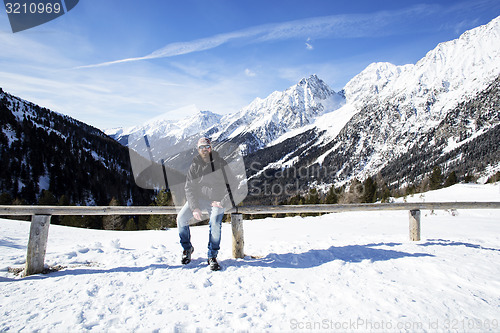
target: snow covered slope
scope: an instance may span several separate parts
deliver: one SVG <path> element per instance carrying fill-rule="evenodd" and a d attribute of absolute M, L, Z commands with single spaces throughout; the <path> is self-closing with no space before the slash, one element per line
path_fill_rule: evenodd
<path fill-rule="evenodd" d="M 232 140 L 245 146 L 244 153 L 250 153 L 266 146 L 275 140 L 295 129 L 302 130 L 306 126 L 313 123 L 317 117 L 329 112 L 335 111 L 346 102 L 342 92 L 337 93 L 330 89 L 327 84 L 315 75 L 309 77 L 302 79 L 299 83 L 281 92 L 275 92 L 264 99 L 258 98 L 235 114 L 226 116 L 221 121 L 221 125 L 213 135 L 213 138 L 220 141 L 225 140 Z"/>
<path fill-rule="evenodd" d="M 440 120 L 446 112 L 468 97 L 472 97 L 479 92 L 485 89 L 500 73 L 500 16 L 486 25 L 467 31 L 457 39 L 441 43 L 415 64 L 398 66 L 388 63 L 373 63 L 351 80 L 344 88 L 347 102 L 361 106 L 375 104 L 389 104 L 396 105 L 402 121 L 421 121 L 423 125 L 432 126 L 434 123 L 424 123 L 428 120 Z"/>
<path fill-rule="evenodd" d="M 16 198 L 30 204 L 36 204 L 45 190 L 50 190 L 56 203 L 62 196 L 72 204 L 98 204 L 107 205 L 113 197 L 119 198 L 123 204 L 150 204 L 151 194 L 137 187 L 134 182 L 126 148 L 111 140 L 102 131 L 74 119 L 39 106 L 5 92 L 0 87 L 0 192 L 4 197 L 4 202 L 9 204 Z"/>
<path fill-rule="evenodd" d="M 355 177 L 362 179 L 383 172 L 392 183 L 416 181 L 437 164 L 446 172 L 457 171 L 462 176 L 483 171 L 487 168 L 498 170 L 500 163 L 496 148 L 500 109 L 498 90 L 500 82 L 500 16 L 486 25 L 467 31 L 457 39 L 441 43 L 415 64 L 399 66 L 388 63 L 373 63 L 349 82 L 341 92 L 335 92 L 314 74 L 282 92 L 275 92 L 264 99 L 257 99 L 236 113 L 221 117 L 212 115 L 211 121 L 196 118 L 176 125 L 176 129 L 160 127 L 156 124 L 140 129 L 153 133 L 163 133 L 157 139 L 170 149 L 172 161 L 182 151 L 192 147 L 196 137 L 206 135 L 217 141 L 229 141 L 241 147 L 248 165 L 257 161 L 261 171 L 268 169 L 326 167 L 330 176 L 316 181 L 326 184 L 343 184 Z M 479 158 L 478 164 L 461 167 L 461 158 Z M 163 134 L 168 132 L 180 133 L 167 138 Z M 470 155 L 471 150 L 490 153 Z M 199 121 L 199 126 L 187 127 L 195 121 Z"/>
<path fill-rule="evenodd" d="M 500 81 L 500 16 L 487 24 L 466 32 L 458 39 L 442 43 L 415 64 L 398 66 L 388 63 L 374 63 L 352 79 L 344 88 L 346 104 L 336 111 L 319 116 L 314 123 L 303 130 L 297 130 L 294 137 L 289 134 L 272 142 L 276 147 L 266 146 L 266 159 L 262 168 L 275 168 L 277 164 L 288 167 L 307 168 L 315 165 L 328 168 L 329 179 L 322 179 L 323 182 L 342 184 L 354 177 L 362 179 L 386 169 L 386 175 L 391 176 L 395 170 L 394 162 L 407 164 L 409 169 L 418 169 L 417 174 L 410 177 L 410 181 L 428 171 L 420 166 L 433 155 L 431 168 L 438 164 L 446 168 L 460 164 L 460 159 L 468 155 L 459 150 L 498 151 L 495 140 L 500 111 L 498 88 Z M 497 156 L 478 156 L 483 164 L 495 168 L 500 162 Z M 409 176 L 408 170 L 398 178 L 391 181 L 400 181 Z M 479 171 L 474 167 L 469 170 L 460 170 L 461 174 Z M 483 143 L 467 147 L 475 138 Z M 310 140 L 306 149 L 303 145 L 305 138 Z M 406 155 L 404 162 L 397 160 Z"/>
<path fill-rule="evenodd" d="M 177 145 L 181 147 L 192 147 L 188 143 L 197 141 L 192 136 L 198 137 L 205 135 L 216 141 L 231 141 L 241 145 L 245 153 L 253 152 L 267 145 L 282 135 L 292 130 L 301 128 L 314 122 L 317 117 L 325 113 L 336 110 L 344 104 L 345 100 L 342 92 L 337 93 L 332 90 L 320 79 L 314 74 L 284 91 L 276 91 L 264 99 L 256 98 L 252 103 L 233 114 L 223 116 L 207 111 L 198 112 L 194 117 L 189 117 L 176 122 L 169 120 L 156 119 L 149 121 L 144 125 L 126 129 L 119 128 L 106 130 L 107 134 L 127 146 L 127 135 L 138 132 L 147 134 L 151 142 L 161 142 L 169 147 Z M 172 155 L 178 153 L 178 149 L 172 149 Z"/>
<path fill-rule="evenodd" d="M 178 110 L 179 112 L 193 115 L 177 121 L 165 119 L 165 115 L 161 115 L 153 119 L 149 120 L 144 124 L 128 128 L 117 128 L 105 130 L 105 133 L 124 145 L 128 145 L 128 136 L 137 133 L 148 135 L 151 141 L 164 141 L 167 145 L 172 146 L 191 136 L 204 131 L 214 125 L 220 122 L 222 116 L 209 111 L 200 111 L 194 106 L 189 106 Z"/>
<path fill-rule="evenodd" d="M 497 332 L 500 328 L 500 282 L 500 227 L 497 210 L 459 210 L 457 215 L 444 211 L 422 212 L 422 241 L 408 241 L 408 212 L 366 212 L 329 214 L 320 217 L 272 219 L 244 221 L 246 258 L 239 260 L 231 259 L 230 224 L 223 224 L 221 251 L 219 257 L 223 271 L 209 272 L 204 258 L 208 226 L 192 227 L 195 251 L 193 263 L 181 266 L 177 230 L 124 232 L 78 229 L 54 225 L 50 226 L 46 264 L 68 266 L 60 271 L 22 279 L 6 271 L 8 267 L 23 267 L 30 223 L 0 219 L 0 331 L 159 331 L 294 331 L 431 332 L 442 331 L 465 332 Z M 500 201 L 500 188 L 497 184 L 470 187 L 463 185 L 424 194 L 430 200 L 470 200 L 470 195 L 490 201 Z"/>

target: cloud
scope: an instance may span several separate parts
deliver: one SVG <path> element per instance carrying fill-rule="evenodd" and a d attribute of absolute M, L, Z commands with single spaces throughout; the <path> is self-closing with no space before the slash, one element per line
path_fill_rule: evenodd
<path fill-rule="evenodd" d="M 355 38 L 392 34 L 387 27 L 400 20 L 410 19 L 436 12 L 438 7 L 434 5 L 418 5 L 406 9 L 394 11 L 384 11 L 368 14 L 357 14 L 337 15 L 309 18 L 280 23 L 266 24 L 231 32 L 216 35 L 191 41 L 171 43 L 147 55 L 138 57 L 128 58 L 96 64 L 81 66 L 76 68 L 87 68 L 107 66 L 117 64 L 151 59 L 177 56 L 212 49 L 237 40 L 242 40 L 251 43 L 258 43 L 301 38 Z M 308 48 L 313 47 L 308 42 Z"/>
<path fill-rule="evenodd" d="M 256 75 L 256 73 L 251 70 L 247 68 L 246 70 L 245 68 L 245 75 L 247 75 L 249 77 L 255 77 Z"/>

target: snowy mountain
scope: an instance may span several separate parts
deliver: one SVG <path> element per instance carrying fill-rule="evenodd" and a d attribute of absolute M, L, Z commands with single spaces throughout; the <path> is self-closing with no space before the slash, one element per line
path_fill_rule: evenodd
<path fill-rule="evenodd" d="M 305 188 L 312 184 L 342 184 L 355 177 L 363 179 L 385 169 L 385 176 L 393 182 L 416 181 L 408 177 L 411 170 L 420 167 L 412 172 L 413 177 L 420 177 L 435 166 L 440 166 L 448 172 L 471 160 L 463 160 L 473 145 L 481 153 L 474 156 L 481 161 L 468 170 L 462 169 L 462 176 L 468 172 L 479 172 L 489 167 L 493 170 L 500 169 L 500 158 L 498 154 L 498 136 L 499 110 L 498 78 L 500 74 L 500 17 L 488 24 L 466 32 L 460 38 L 440 44 L 414 65 L 397 66 L 387 63 L 374 63 L 352 79 L 344 88 L 346 103 L 341 108 L 318 117 L 312 126 L 306 126 L 294 136 L 288 135 L 258 153 L 248 157 L 248 161 L 258 161 L 262 170 L 249 170 L 257 179 L 265 169 L 277 170 L 282 168 L 307 169 L 309 175 L 316 175 L 320 169 L 320 175 L 301 179 Z M 401 163 L 401 156 L 406 156 L 406 173 L 398 173 L 399 179 L 394 178 L 392 162 Z M 266 179 L 267 182 L 290 183 L 291 177 L 284 177 L 289 179 Z M 457 119 L 453 122 L 454 115 L 460 115 L 461 120 Z M 432 155 L 432 164 L 425 159 Z M 256 182 L 262 186 L 262 178 Z M 447 158 L 437 158 L 447 154 Z"/>
<path fill-rule="evenodd" d="M 235 114 L 226 116 L 221 121 L 221 126 L 211 130 L 212 137 L 218 141 L 230 140 L 241 144 L 246 154 L 254 152 L 266 146 L 283 135 L 295 129 L 299 129 L 314 122 L 317 117 L 340 108 L 345 102 L 345 98 L 342 92 L 337 93 L 329 88 L 326 83 L 312 74 L 309 78 L 305 78 L 295 85 L 281 92 L 276 91 L 264 99 L 258 98 Z"/>
<path fill-rule="evenodd" d="M 104 132 L 123 144 L 127 145 L 126 138 L 132 133 L 143 133 L 147 135 L 150 142 L 154 142 L 157 146 L 170 147 L 166 151 L 167 156 L 172 156 L 178 153 L 183 149 L 191 148 L 199 136 L 204 135 L 211 137 L 215 141 L 231 141 L 240 145 L 245 153 L 250 153 L 266 146 L 276 139 L 294 129 L 298 129 L 310 124 L 320 115 L 338 109 L 346 102 L 342 92 L 337 93 L 332 90 L 320 79 L 316 75 L 312 75 L 308 78 L 305 78 L 295 85 L 281 92 L 276 91 L 264 99 L 257 98 L 251 103 L 236 113 L 223 116 L 207 111 L 200 111 L 194 116 L 177 121 L 154 119 L 143 125 L 125 129 L 111 129 Z"/>
<path fill-rule="evenodd" d="M 151 141 L 164 140 L 166 144 L 173 146 L 185 139 L 191 136 L 202 132 L 220 122 L 222 116 L 208 111 L 200 111 L 194 106 L 190 106 L 177 110 L 182 113 L 193 114 L 192 116 L 177 121 L 165 119 L 166 115 L 161 115 L 149 121 L 142 125 L 128 128 L 117 128 L 105 130 L 105 133 L 124 145 L 127 145 L 129 135 L 139 133 L 148 135 Z"/>
<path fill-rule="evenodd" d="M 3 204 L 9 204 L 16 200 L 20 203 L 35 204 L 46 194 L 44 190 L 51 191 L 49 202 L 45 196 L 45 204 L 57 204 L 58 200 L 63 204 L 94 205 L 108 205 L 113 196 L 123 204 L 149 204 L 152 199 L 152 193 L 141 189 L 136 186 L 132 175 L 128 150 L 107 136 L 102 131 L 71 118 L 46 109 L 5 92 L 0 87 L 0 193 Z"/>
<path fill-rule="evenodd" d="M 414 119 L 422 121 L 431 120 L 440 121 L 445 113 L 467 97 L 471 97 L 483 90 L 498 76 L 500 65 L 500 16 L 486 25 L 466 32 L 457 39 L 447 42 L 441 43 L 415 64 L 396 66 L 389 63 L 374 63 L 352 79 L 344 88 L 346 97 L 349 103 L 360 105 L 381 104 L 395 104 L 402 121 Z"/>
<path fill-rule="evenodd" d="M 326 188 L 332 185 L 346 184 L 356 177 L 362 179 L 377 175 L 393 188 L 421 181 L 434 167 L 439 166 L 445 174 L 455 171 L 462 180 L 466 175 L 500 171 L 500 158 L 498 154 L 499 129 L 500 17 L 487 24 L 466 32 L 457 39 L 441 43 L 415 64 L 399 66 L 388 63 L 374 63 L 350 80 L 341 92 L 336 92 L 314 74 L 283 91 L 276 91 L 264 99 L 258 98 L 236 113 L 222 116 L 208 111 L 200 111 L 189 107 L 187 112 L 195 115 L 179 121 L 166 120 L 161 116 L 143 125 L 127 129 L 116 129 L 105 132 L 126 146 L 130 135 L 147 136 L 154 152 L 177 170 L 186 169 L 192 155 L 195 143 L 199 136 L 209 136 L 216 142 L 229 142 L 240 147 L 244 155 L 248 175 L 255 184 L 254 188 L 275 184 L 284 185 L 293 183 L 296 191 L 302 192 L 311 187 Z M 284 170 L 302 170 L 305 175 L 297 177 L 297 172 L 279 173 Z"/>

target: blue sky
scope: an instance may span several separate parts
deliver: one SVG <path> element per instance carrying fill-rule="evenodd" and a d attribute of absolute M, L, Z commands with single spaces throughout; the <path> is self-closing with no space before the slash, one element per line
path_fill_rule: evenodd
<path fill-rule="evenodd" d="M 382 1 L 280 0 L 184 1 L 81 0 L 75 8 L 59 18 L 34 28 L 13 34 L 5 11 L 0 12 L 0 85 L 5 91 L 102 129 L 136 125 L 162 114 L 171 119 L 185 118 L 186 106 L 194 105 L 199 109 L 223 114 L 236 112 L 257 97 L 264 98 L 276 90 L 283 90 L 312 74 L 316 74 L 335 90 L 341 90 L 348 81 L 371 63 L 387 61 L 397 65 L 415 63 L 439 43 L 456 38 L 466 30 L 485 24 L 500 14 L 500 0 L 450 1 Z"/>

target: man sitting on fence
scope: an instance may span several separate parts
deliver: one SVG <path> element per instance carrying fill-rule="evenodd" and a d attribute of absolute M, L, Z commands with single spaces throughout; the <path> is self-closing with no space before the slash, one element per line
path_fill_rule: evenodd
<path fill-rule="evenodd" d="M 224 214 L 224 207 L 229 208 L 235 205 L 228 182 L 228 176 L 233 180 L 234 176 L 227 167 L 227 163 L 217 152 L 212 150 L 211 141 L 207 138 L 199 138 L 197 145 L 198 155 L 194 158 L 187 174 L 185 189 L 187 201 L 177 216 L 177 222 L 181 244 L 183 248 L 181 264 L 188 264 L 191 260 L 191 255 L 194 249 L 191 243 L 189 221 L 193 216 L 197 221 L 202 221 L 202 210 L 208 211 L 210 217 L 209 224 L 208 263 L 211 270 L 219 270 L 220 266 L 216 260 L 218 252 L 220 248 L 221 230 L 221 225 Z"/>

